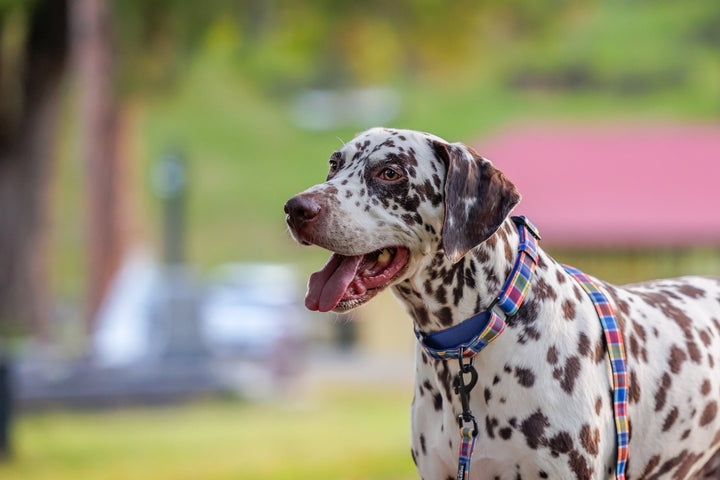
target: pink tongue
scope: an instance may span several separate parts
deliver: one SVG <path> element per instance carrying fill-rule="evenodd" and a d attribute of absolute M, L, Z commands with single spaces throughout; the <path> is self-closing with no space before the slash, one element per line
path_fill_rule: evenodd
<path fill-rule="evenodd" d="M 363 257 L 361 256 L 344 256 L 333 253 L 324 267 L 319 271 L 312 274 L 309 279 L 305 302 L 306 307 L 310 310 L 318 310 L 322 312 L 327 312 L 335 308 L 343 297 L 348 287 L 355 277 L 357 269 Z"/>

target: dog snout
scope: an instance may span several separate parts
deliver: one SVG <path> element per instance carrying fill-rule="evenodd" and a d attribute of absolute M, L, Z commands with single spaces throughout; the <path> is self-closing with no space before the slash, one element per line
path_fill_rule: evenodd
<path fill-rule="evenodd" d="M 295 231 L 299 233 L 308 225 L 316 221 L 321 211 L 321 207 L 315 199 L 307 195 L 300 194 L 293 197 L 285 203 L 284 210 L 287 215 L 287 220 L 289 224 Z"/>

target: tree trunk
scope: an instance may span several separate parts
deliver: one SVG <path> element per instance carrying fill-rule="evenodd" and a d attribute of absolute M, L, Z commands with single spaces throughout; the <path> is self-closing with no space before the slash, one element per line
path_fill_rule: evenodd
<path fill-rule="evenodd" d="M 73 0 L 71 11 L 74 64 L 79 86 L 81 106 L 81 148 L 86 170 L 88 245 L 89 262 L 87 312 L 88 330 L 93 330 L 95 317 L 121 260 L 124 246 L 120 198 L 122 179 L 117 148 L 118 115 L 115 98 L 114 71 L 115 57 L 113 49 L 112 25 L 108 2 L 104 0 Z"/>
<path fill-rule="evenodd" d="M 47 267 L 47 196 L 52 167 L 58 95 L 67 54 L 67 6 L 65 0 L 49 0 L 33 3 L 34 8 L 29 14 L 25 49 L 22 53 L 22 73 L 16 82 L 5 82 L 0 88 L 2 99 L 0 110 L 0 323 L 2 336 L 26 332 L 30 329 L 43 339 L 48 339 L 50 315 Z M 2 79 L 8 79 L 7 72 Z"/>
<path fill-rule="evenodd" d="M 47 268 L 48 192 L 54 150 L 58 95 L 67 55 L 67 5 L 65 0 L 47 0 L 34 2 L 27 13 L 27 26 L 24 48 L 16 52 L 19 60 L 13 69 L 8 68 L 7 58 L 0 59 L 2 82 L 0 86 L 0 460 L 6 460 L 11 454 L 11 423 L 13 392 L 11 374 L 12 352 L 8 347 L 7 337 L 32 331 L 43 341 L 49 340 L 51 315 Z M 7 19 L 0 17 L 0 29 Z M 16 78 L 10 76 L 19 72 Z"/>

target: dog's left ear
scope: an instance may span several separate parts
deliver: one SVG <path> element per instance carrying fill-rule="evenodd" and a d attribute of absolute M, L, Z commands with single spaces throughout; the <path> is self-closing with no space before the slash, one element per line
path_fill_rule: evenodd
<path fill-rule="evenodd" d="M 456 263 L 469 251 L 487 239 L 495 233 L 521 198 L 514 184 L 488 160 L 481 157 L 471 149 L 461 144 L 451 144 L 435 141 L 432 145 L 436 155 L 446 166 L 445 193 L 445 213 L 442 231 L 442 243 L 446 256 L 452 263 Z"/>

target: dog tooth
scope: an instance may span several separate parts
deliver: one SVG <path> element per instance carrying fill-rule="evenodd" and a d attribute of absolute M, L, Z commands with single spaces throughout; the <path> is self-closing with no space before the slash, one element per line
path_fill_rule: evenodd
<path fill-rule="evenodd" d="M 390 251 L 386 248 L 387 249 L 383 249 L 377 260 L 379 263 L 383 263 L 387 262 L 390 258 L 391 256 Z"/>

